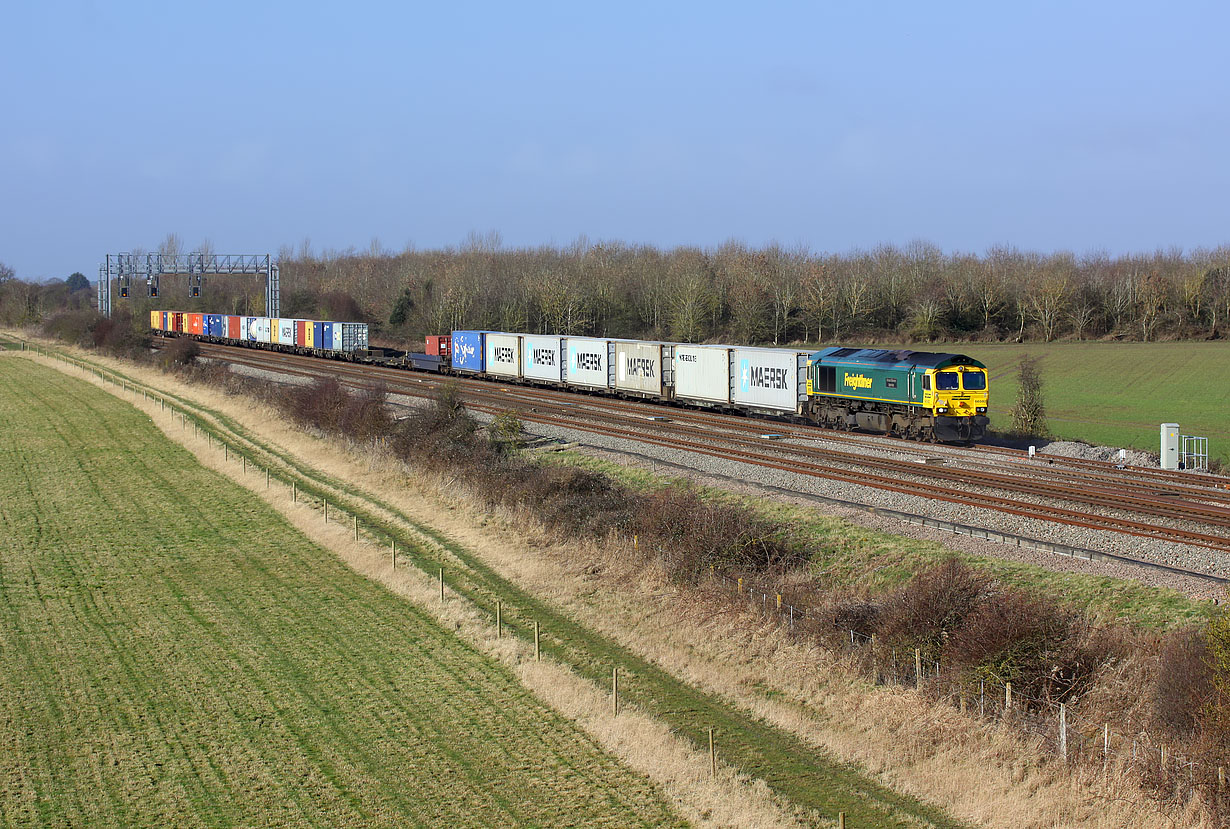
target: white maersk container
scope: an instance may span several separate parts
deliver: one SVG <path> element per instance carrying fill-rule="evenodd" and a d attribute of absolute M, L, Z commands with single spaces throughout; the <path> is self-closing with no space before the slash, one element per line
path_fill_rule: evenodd
<path fill-rule="evenodd" d="M 521 335 L 521 359 L 522 377 L 558 383 L 563 377 L 564 357 L 563 339 L 559 337 L 528 335 Z"/>
<path fill-rule="evenodd" d="M 761 409 L 800 413 L 802 404 L 806 403 L 806 353 L 777 349 L 736 348 L 731 350 L 732 400 L 736 403 Z"/>
<path fill-rule="evenodd" d="M 707 403 L 727 404 L 731 402 L 730 349 L 722 346 L 701 346 L 678 344 L 673 347 L 673 379 L 675 399 Z"/>
<path fill-rule="evenodd" d="M 569 337 L 564 341 L 567 357 L 564 379 L 567 384 L 595 388 L 611 388 L 613 380 L 610 361 L 611 341 L 603 339 Z"/>
<path fill-rule="evenodd" d="M 669 397 L 671 346 L 655 342 L 629 341 L 616 341 L 614 345 L 615 375 L 614 388 L 623 391 L 658 398 Z M 668 393 L 663 395 L 664 387 Z"/>
<path fill-rule="evenodd" d="M 487 333 L 485 337 L 485 371 L 489 374 L 510 377 L 522 377 L 521 347 L 520 342 L 522 336 L 515 334 L 509 334 Z"/>

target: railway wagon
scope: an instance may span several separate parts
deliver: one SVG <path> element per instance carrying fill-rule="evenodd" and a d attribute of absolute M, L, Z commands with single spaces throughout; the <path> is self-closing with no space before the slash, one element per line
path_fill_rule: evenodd
<path fill-rule="evenodd" d="M 315 355 L 352 359 L 367 354 L 369 347 L 367 323 L 336 322 L 229 315 L 198 314 L 168 311 L 153 311 L 150 317 L 151 329 L 159 332 L 174 333 L 230 344 L 256 344 L 282 350 Z"/>
<path fill-rule="evenodd" d="M 808 417 L 821 425 L 844 429 L 857 428 L 912 438 L 959 442 L 981 439 L 989 422 L 986 366 L 966 355 L 898 350 L 833 347 L 811 355 L 807 371 Z"/>

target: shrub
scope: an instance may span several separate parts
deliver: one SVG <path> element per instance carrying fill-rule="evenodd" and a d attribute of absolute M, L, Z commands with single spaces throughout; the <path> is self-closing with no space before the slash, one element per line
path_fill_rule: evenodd
<path fill-rule="evenodd" d="M 165 369 L 172 369 L 194 365 L 200 354 L 200 346 L 195 340 L 184 338 L 176 338 L 159 352 L 158 359 L 159 364 Z"/>
<path fill-rule="evenodd" d="M 976 572 L 955 557 L 938 564 L 919 574 L 884 603 L 878 621 L 879 634 L 887 640 L 904 646 L 921 648 L 930 659 L 938 658 L 945 637 L 960 626 L 983 599 L 993 592 L 994 586 L 990 576 Z"/>
<path fill-rule="evenodd" d="M 1197 726 L 1204 707 L 1213 697 L 1212 673 L 1209 663 L 1209 648 L 1204 630 L 1194 627 L 1170 633 L 1163 641 L 1158 658 L 1158 673 L 1153 696 L 1153 706 L 1156 719 L 1177 736 L 1188 736 Z"/>

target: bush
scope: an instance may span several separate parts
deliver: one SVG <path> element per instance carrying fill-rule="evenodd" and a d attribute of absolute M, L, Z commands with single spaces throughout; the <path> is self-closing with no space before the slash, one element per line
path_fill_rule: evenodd
<path fill-rule="evenodd" d="M 885 602 L 878 619 L 879 634 L 886 640 L 909 648 L 918 647 L 931 659 L 938 658 L 946 636 L 961 626 L 978 605 L 995 590 L 990 576 L 974 571 L 958 559 L 952 558 L 918 574 L 911 582 L 900 589 Z"/>
<path fill-rule="evenodd" d="M 1159 654 L 1157 678 L 1153 696 L 1153 705 L 1155 718 L 1176 736 L 1182 737 L 1189 736 L 1195 729 L 1206 705 L 1214 696 L 1208 645 L 1204 629 L 1188 628 L 1168 635 L 1163 642 Z"/>
<path fill-rule="evenodd" d="M 184 338 L 175 338 L 158 353 L 158 362 L 165 369 L 172 369 L 190 366 L 195 364 L 200 354 L 200 346 L 195 340 Z"/>

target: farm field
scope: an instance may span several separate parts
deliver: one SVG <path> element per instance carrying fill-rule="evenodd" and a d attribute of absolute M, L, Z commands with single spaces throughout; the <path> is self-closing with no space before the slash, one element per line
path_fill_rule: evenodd
<path fill-rule="evenodd" d="M 991 378 L 992 429 L 1006 429 L 1010 423 L 1009 409 L 1016 403 L 1016 368 L 1023 357 L 1038 357 L 1044 388 L 1044 396 L 1051 427 L 1058 438 L 1086 441 L 1094 444 L 1142 449 L 1156 453 L 1159 448 L 1159 425 L 1163 422 L 1179 422 L 1183 433 L 1208 437 L 1210 455 L 1230 464 L 1230 342 L 1173 342 L 1159 343 L 1059 342 L 1055 343 L 952 343 L 874 346 L 968 353 L 988 366 Z"/>
<path fill-rule="evenodd" d="M 602 753 L 587 736 L 529 694 L 507 670 L 445 631 L 414 606 L 361 577 L 285 523 L 273 509 L 198 463 L 130 405 L 66 375 L 9 354 L 0 359 L 0 685 L 0 822 L 7 825 L 609 826 L 681 824 L 653 784 Z"/>

